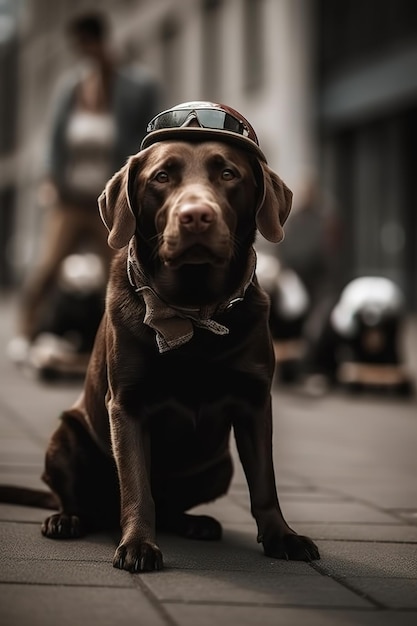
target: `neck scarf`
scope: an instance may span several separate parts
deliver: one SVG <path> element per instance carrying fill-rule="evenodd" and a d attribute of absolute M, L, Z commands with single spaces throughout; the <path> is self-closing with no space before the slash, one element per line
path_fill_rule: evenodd
<path fill-rule="evenodd" d="M 134 240 L 133 237 L 129 244 L 127 262 L 127 275 L 130 283 L 136 293 L 141 295 L 144 301 L 145 309 L 144 323 L 155 330 L 159 352 L 163 353 L 183 345 L 192 339 L 195 327 L 203 328 L 217 335 L 226 335 L 230 332 L 228 328 L 212 319 L 213 315 L 227 311 L 243 300 L 247 289 L 253 281 L 256 265 L 256 255 L 255 250 L 251 248 L 246 270 L 242 283 L 232 296 L 225 301 L 217 304 L 195 308 L 178 307 L 170 305 L 163 300 L 153 288 L 146 284 L 147 280 L 145 275 L 140 266 L 135 251 Z"/>

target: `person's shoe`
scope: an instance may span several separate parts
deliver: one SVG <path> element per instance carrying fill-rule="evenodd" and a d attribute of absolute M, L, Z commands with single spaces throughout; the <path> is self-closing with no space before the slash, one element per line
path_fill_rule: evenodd
<path fill-rule="evenodd" d="M 304 379 L 303 390 L 305 394 L 311 397 L 315 397 L 319 398 L 327 394 L 330 390 L 331 385 L 329 379 L 324 374 L 318 373 L 314 373 L 316 374 L 311 374 Z"/>
<path fill-rule="evenodd" d="M 31 343 L 27 337 L 21 335 L 13 338 L 8 344 L 6 349 L 6 353 L 9 359 L 19 367 L 27 362 L 30 350 Z"/>

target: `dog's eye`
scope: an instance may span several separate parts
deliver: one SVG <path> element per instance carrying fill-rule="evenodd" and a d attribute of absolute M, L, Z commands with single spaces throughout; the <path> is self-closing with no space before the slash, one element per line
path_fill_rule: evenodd
<path fill-rule="evenodd" d="M 160 171 L 158 172 L 157 172 L 153 179 L 160 183 L 165 183 L 169 181 L 169 177 L 166 171 Z"/>
<path fill-rule="evenodd" d="M 222 176 L 223 180 L 229 181 L 234 179 L 236 176 L 233 170 L 229 168 L 227 168 L 222 171 Z"/>

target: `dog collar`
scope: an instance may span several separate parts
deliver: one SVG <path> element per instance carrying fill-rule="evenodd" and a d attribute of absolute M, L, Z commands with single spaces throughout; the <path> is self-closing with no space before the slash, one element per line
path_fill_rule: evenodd
<path fill-rule="evenodd" d="M 143 298 L 145 309 L 144 323 L 156 331 L 156 340 L 160 354 L 179 347 L 191 340 L 194 334 L 194 327 L 203 328 L 218 335 L 226 335 L 230 332 L 228 328 L 212 319 L 215 314 L 222 313 L 229 310 L 244 299 L 247 289 L 253 281 L 256 265 L 256 251 L 251 247 L 246 273 L 242 284 L 230 298 L 220 304 L 198 308 L 177 307 L 166 303 L 152 287 L 146 284 L 147 279 L 138 262 L 135 250 L 134 238 L 129 242 L 127 261 L 127 274 L 129 282 L 137 294 Z"/>

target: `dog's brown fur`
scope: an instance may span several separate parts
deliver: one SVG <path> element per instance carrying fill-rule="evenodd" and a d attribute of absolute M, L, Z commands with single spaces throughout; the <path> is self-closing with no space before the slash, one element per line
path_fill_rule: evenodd
<path fill-rule="evenodd" d="M 233 477 L 228 435 L 233 428 L 241 461 L 248 481 L 252 512 L 258 526 L 258 539 L 269 557 L 309 560 L 320 557 L 312 540 L 298 535 L 285 522 L 278 503 L 272 457 L 272 424 L 270 391 L 274 368 L 273 348 L 268 327 L 269 301 L 253 276 L 242 299 L 229 308 L 225 306 L 244 282 L 257 227 L 270 241 L 279 241 L 291 204 L 291 192 L 268 166 L 249 153 L 221 142 L 162 142 L 154 145 L 132 157 L 124 168 L 113 177 L 100 199 L 100 212 L 109 232 L 109 245 L 120 250 L 113 263 L 104 317 L 98 332 L 82 396 L 73 408 L 65 413 L 47 451 L 44 479 L 59 501 L 60 509 L 43 524 L 43 535 L 54 538 L 78 536 L 89 530 L 121 523 L 122 537 L 114 558 L 114 566 L 131 571 L 153 570 L 162 568 L 162 556 L 156 541 L 156 527 L 194 538 L 218 539 L 222 528 L 212 517 L 187 515 L 186 510 L 225 494 Z M 208 309 L 214 321 L 230 330 L 221 336 L 195 325 L 190 341 L 161 354 L 156 343 L 154 329 L 144 323 L 145 310 L 142 292 L 136 292 L 127 272 L 127 243 L 134 237 L 134 261 L 148 284 L 169 307 L 190 308 Z"/>

